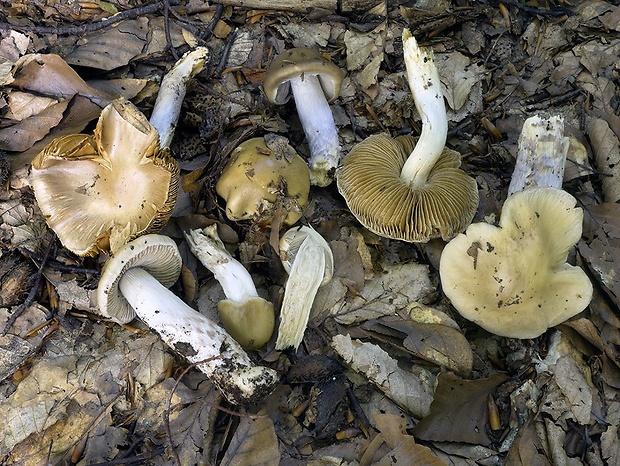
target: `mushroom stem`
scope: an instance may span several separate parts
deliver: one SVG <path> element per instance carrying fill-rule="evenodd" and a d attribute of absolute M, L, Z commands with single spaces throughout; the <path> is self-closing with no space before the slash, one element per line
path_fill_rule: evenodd
<path fill-rule="evenodd" d="M 531 187 L 551 187 L 561 189 L 563 180 L 565 163 L 569 145 L 569 139 L 563 135 L 564 128 L 563 117 L 555 116 L 545 119 L 537 115 L 527 119 L 524 123 L 518 142 L 518 152 L 515 167 L 508 190 L 508 196 Z"/>
<path fill-rule="evenodd" d="M 125 272 L 119 283 L 121 292 L 140 318 L 159 334 L 165 342 L 193 363 L 217 385 L 229 401 L 236 403 L 259 398 L 269 393 L 277 383 L 277 374 L 271 369 L 255 365 L 237 342 L 220 327 L 190 307 L 170 291 L 149 273 L 140 267 L 132 267 Z M 175 309 L 175 319 L 170 319 L 170 313 L 162 310 Z"/>
<path fill-rule="evenodd" d="M 326 99 L 319 79 L 317 75 L 307 73 L 300 77 L 294 77 L 290 79 L 290 83 L 298 114 L 310 147 L 310 156 L 309 163 L 311 185 L 326 186 L 333 180 L 331 175 L 339 163 L 340 147 L 337 130 L 332 112 Z"/>
<path fill-rule="evenodd" d="M 447 137 L 447 118 L 438 70 L 435 64 L 433 50 L 420 48 L 408 29 L 404 29 L 403 34 L 403 49 L 408 81 L 413 97 L 416 108 L 422 120 L 422 128 L 420 136 L 413 150 L 402 168 L 400 178 L 407 184 L 413 188 L 419 188 L 425 184 L 431 171 L 444 149 Z"/>
<path fill-rule="evenodd" d="M 201 262 L 205 267 L 211 271 L 222 287 L 225 294 L 228 299 L 235 302 L 242 302 L 259 296 L 251 276 L 247 269 L 228 252 L 217 234 L 217 228 L 215 224 L 203 229 L 194 229 L 184 233 L 186 239 L 191 251 Z"/>
<path fill-rule="evenodd" d="M 182 103 L 186 93 L 186 87 L 189 80 L 201 71 L 208 57 L 208 49 L 205 47 L 199 47 L 185 54 L 164 77 L 161 83 L 159 92 L 151 115 L 150 122 L 158 131 L 160 136 L 160 145 L 162 149 L 168 149 L 171 143 L 180 113 Z"/>

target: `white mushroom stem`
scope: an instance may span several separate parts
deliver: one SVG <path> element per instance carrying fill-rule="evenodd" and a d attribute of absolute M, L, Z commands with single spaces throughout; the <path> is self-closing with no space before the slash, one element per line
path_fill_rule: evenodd
<path fill-rule="evenodd" d="M 151 115 L 150 122 L 158 131 L 160 136 L 160 147 L 166 150 L 170 146 L 178 120 L 181 108 L 186 92 L 186 87 L 189 80 L 201 71 L 208 57 L 208 49 L 205 47 L 199 47 L 185 54 L 164 77 L 161 83 L 159 92 Z"/>
<path fill-rule="evenodd" d="M 406 28 L 403 32 L 403 49 L 408 81 L 412 93 L 416 108 L 422 120 L 422 127 L 421 134 L 414 149 L 408 158 L 401 171 L 401 179 L 413 188 L 419 188 L 425 184 L 429 174 L 444 149 L 447 137 L 447 116 L 438 71 L 434 61 L 433 50 L 420 48 L 415 39 Z"/>
<path fill-rule="evenodd" d="M 333 115 L 325 96 L 318 75 L 306 73 L 302 76 L 291 78 L 290 83 L 298 114 L 310 148 L 310 155 L 309 164 L 311 185 L 326 186 L 333 180 L 330 174 L 339 165 L 340 149 L 338 134 Z"/>
<path fill-rule="evenodd" d="M 146 271 L 138 266 L 126 270 L 119 283 L 121 292 L 140 318 L 159 334 L 165 342 L 193 363 L 197 363 L 197 368 L 207 375 L 231 403 L 240 403 L 258 399 L 271 391 L 277 382 L 277 373 L 269 368 L 255 365 L 237 342 L 220 327 L 187 305 Z"/>
<path fill-rule="evenodd" d="M 286 285 L 280 315 L 280 323 L 275 349 L 280 350 L 290 347 L 297 349 L 301 343 L 308 323 L 315 296 L 320 286 L 326 283 L 333 277 L 333 257 L 329 244 L 314 230 L 305 226 L 287 231 L 281 240 L 280 251 L 282 262 L 289 275 Z"/>
<path fill-rule="evenodd" d="M 527 119 L 524 123 L 518 142 L 518 152 L 515 167 L 508 190 L 508 196 L 530 187 L 551 187 L 561 189 L 566 159 L 569 146 L 569 138 L 564 136 L 564 125 L 562 117 L 554 116 L 545 119 L 537 115 Z"/>
<path fill-rule="evenodd" d="M 247 269 L 228 252 L 217 234 L 217 228 L 215 224 L 203 229 L 194 229 L 184 233 L 186 239 L 191 251 L 214 276 L 221 285 L 226 296 L 230 300 L 236 302 L 243 302 L 259 296 L 251 276 Z"/>

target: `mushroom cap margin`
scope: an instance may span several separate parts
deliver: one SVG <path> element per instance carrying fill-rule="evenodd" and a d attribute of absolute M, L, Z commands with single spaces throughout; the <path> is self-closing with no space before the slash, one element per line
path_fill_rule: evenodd
<path fill-rule="evenodd" d="M 171 238 L 163 235 L 147 234 L 135 239 L 127 244 L 105 263 L 99 281 L 97 296 L 100 314 L 122 325 L 134 319 L 136 315 L 134 310 L 123 296 L 119 288 L 119 283 L 125 271 L 133 267 L 140 267 L 157 279 L 162 285 L 168 288 L 176 282 L 181 272 L 182 260 L 176 244 Z"/>
<path fill-rule="evenodd" d="M 317 76 L 321 84 L 326 99 L 329 103 L 338 97 L 345 73 L 336 65 L 322 56 L 318 51 L 308 48 L 295 48 L 282 51 L 272 62 L 267 70 L 263 84 L 264 92 L 271 103 L 281 105 L 287 102 L 291 94 L 289 80 L 293 77 L 299 77 L 305 74 L 313 74 Z"/>
<path fill-rule="evenodd" d="M 352 213 L 366 228 L 381 236 L 411 242 L 425 242 L 438 236 L 447 241 L 463 230 L 470 224 L 477 209 L 479 198 L 476 181 L 460 169 L 460 153 L 446 148 L 431 171 L 426 184 L 419 189 L 412 189 L 400 179 L 401 169 L 415 146 L 415 138 L 408 136 L 400 136 L 393 138 L 380 134 L 371 136 L 355 146 L 344 158 L 342 167 L 337 171 L 337 185 Z"/>
<path fill-rule="evenodd" d="M 482 223 L 471 224 L 464 234 L 458 235 L 444 248 L 440 263 L 440 277 L 444 292 L 461 315 L 496 335 L 515 338 L 536 338 L 549 328 L 562 323 L 585 309 L 591 300 L 593 289 L 589 278 L 581 268 L 566 263 L 569 251 L 581 237 L 583 213 L 581 209 L 575 207 L 576 201 L 568 192 L 555 188 L 543 187 L 526 189 L 509 196 L 504 204 L 498 226 Z"/>

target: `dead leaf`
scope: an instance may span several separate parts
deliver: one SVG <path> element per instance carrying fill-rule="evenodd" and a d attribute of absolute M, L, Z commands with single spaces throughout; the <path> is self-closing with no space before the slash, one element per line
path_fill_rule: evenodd
<path fill-rule="evenodd" d="M 280 462 L 280 453 L 278 447 L 278 443 L 273 422 L 269 417 L 265 416 L 265 411 L 260 411 L 256 418 L 242 417 L 227 450 L 225 455 L 220 464 L 224 466 L 228 465 L 243 466 L 277 466 Z"/>
<path fill-rule="evenodd" d="M 614 203 L 620 200 L 620 145 L 617 137 L 613 132 L 606 121 L 598 119 L 590 119 L 587 126 L 587 133 L 590 139 L 594 154 L 597 170 L 603 174 L 601 178 L 603 194 L 605 201 L 610 203 Z"/>
<path fill-rule="evenodd" d="M 433 389 L 432 376 L 420 367 L 420 375 L 401 369 L 396 360 L 378 346 L 370 343 L 363 343 L 358 340 L 353 340 L 347 335 L 335 335 L 332 339 L 332 346 L 345 361 L 355 370 L 361 373 L 372 382 L 391 399 L 400 406 L 404 408 L 416 417 L 422 417 L 427 414 L 433 397 Z"/>
<path fill-rule="evenodd" d="M 499 385 L 508 380 L 508 376 L 499 373 L 485 379 L 469 380 L 462 379 L 450 372 L 442 372 L 437 379 L 437 386 L 429 414 L 416 425 L 413 431 L 415 436 L 428 441 L 439 441 L 464 442 L 478 445 L 491 446 L 491 440 L 487 433 L 489 416 L 487 404 L 487 398 Z"/>
<path fill-rule="evenodd" d="M 485 71 L 484 67 L 472 63 L 469 58 L 457 51 L 446 54 L 437 54 L 435 57 L 442 84 L 442 90 L 450 108 L 456 111 L 460 110 L 465 104 L 473 87 L 476 83 L 480 82 Z"/>

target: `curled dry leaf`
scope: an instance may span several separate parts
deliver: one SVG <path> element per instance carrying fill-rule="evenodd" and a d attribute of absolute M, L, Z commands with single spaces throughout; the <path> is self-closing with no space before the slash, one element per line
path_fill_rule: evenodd
<path fill-rule="evenodd" d="M 376 345 L 351 339 L 348 335 L 335 335 L 332 340 L 332 346 L 345 361 L 355 370 L 362 373 L 392 400 L 418 418 L 423 417 L 428 414 L 433 395 L 433 385 L 432 376 L 421 368 L 420 375 L 401 369 L 398 365 L 398 361 L 389 356 L 389 354 Z"/>

